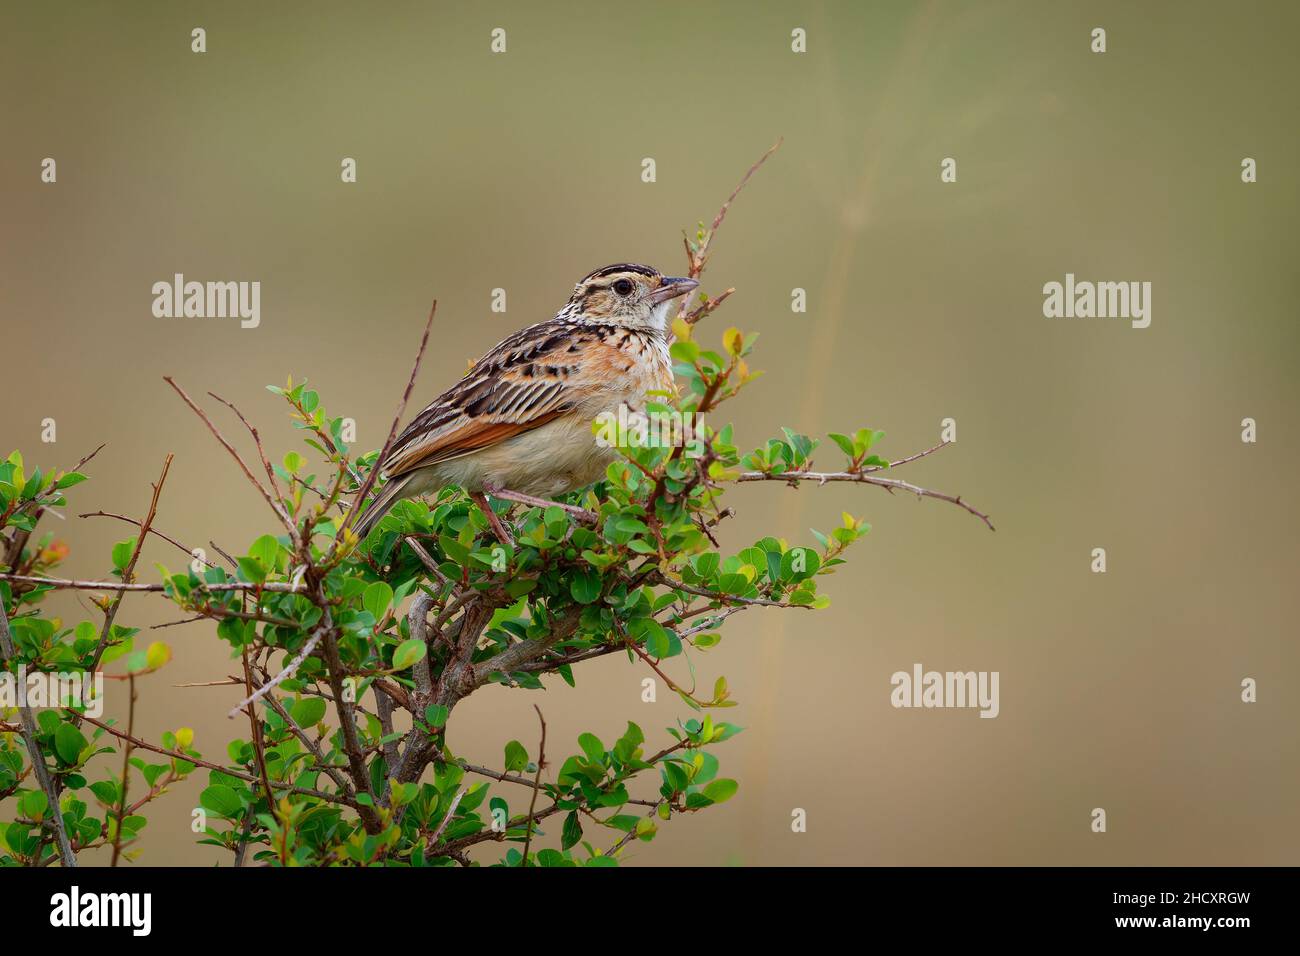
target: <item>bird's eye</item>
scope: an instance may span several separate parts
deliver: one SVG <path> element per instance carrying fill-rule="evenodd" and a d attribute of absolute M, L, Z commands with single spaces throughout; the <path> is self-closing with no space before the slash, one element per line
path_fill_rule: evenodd
<path fill-rule="evenodd" d="M 633 290 L 633 284 L 631 280 L 624 278 L 613 283 L 612 287 L 615 292 L 622 296 L 629 296 Z"/>

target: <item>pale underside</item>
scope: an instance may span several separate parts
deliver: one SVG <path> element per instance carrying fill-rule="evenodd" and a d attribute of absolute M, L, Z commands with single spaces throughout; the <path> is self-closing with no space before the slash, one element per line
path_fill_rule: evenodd
<path fill-rule="evenodd" d="M 451 483 L 471 492 L 505 489 L 539 497 L 555 497 L 600 480 L 616 454 L 613 449 L 600 447 L 591 428 L 595 417 L 570 413 L 480 450 L 415 470 L 405 490 L 408 496 L 426 495 Z"/>

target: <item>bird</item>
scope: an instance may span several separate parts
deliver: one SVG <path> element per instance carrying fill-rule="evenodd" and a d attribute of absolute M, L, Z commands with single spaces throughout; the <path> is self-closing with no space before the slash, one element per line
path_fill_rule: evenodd
<path fill-rule="evenodd" d="M 698 287 L 696 278 L 666 276 L 650 266 L 624 262 L 597 269 L 578 281 L 565 305 L 550 320 L 529 326 L 504 339 L 479 359 L 462 379 L 440 394 L 411 420 L 376 466 L 387 481 L 353 528 L 362 541 L 398 501 L 430 494 L 450 485 L 459 486 L 479 506 L 502 543 L 514 543 L 487 502 L 487 494 L 537 505 L 600 480 L 618 452 L 595 438 L 593 423 L 604 413 L 617 414 L 620 405 L 640 408 L 648 392 L 673 389 L 669 316 L 674 300 Z"/>

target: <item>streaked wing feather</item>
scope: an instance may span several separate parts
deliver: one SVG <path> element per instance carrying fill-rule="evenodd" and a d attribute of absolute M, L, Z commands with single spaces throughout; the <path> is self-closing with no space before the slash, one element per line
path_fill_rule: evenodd
<path fill-rule="evenodd" d="M 554 319 L 522 330 L 503 341 L 482 358 L 461 381 L 444 392 L 412 420 L 398 437 L 384 464 L 384 472 L 391 478 L 485 448 L 549 422 L 570 409 L 592 384 L 586 380 L 594 370 L 580 362 L 589 341 L 599 341 L 601 330 Z"/>

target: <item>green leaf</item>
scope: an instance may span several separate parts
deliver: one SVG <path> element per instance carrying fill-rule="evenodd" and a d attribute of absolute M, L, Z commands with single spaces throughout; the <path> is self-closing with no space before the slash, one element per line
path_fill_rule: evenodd
<path fill-rule="evenodd" d="M 383 620 L 393 600 L 394 594 L 393 590 L 387 583 L 381 581 L 370 584 L 362 594 L 362 607 L 371 613 L 377 623 Z M 414 657 L 411 662 L 412 663 L 420 657 Z"/>
<path fill-rule="evenodd" d="M 115 805 L 118 801 L 118 788 L 117 781 L 101 781 L 90 784 L 90 788 L 96 797 L 104 804 L 110 806 Z"/>
<path fill-rule="evenodd" d="M 22 794 L 19 805 L 22 815 L 30 820 L 41 820 L 49 806 L 48 798 L 43 790 L 35 789 Z"/>
<path fill-rule="evenodd" d="M 581 840 L 583 833 L 582 827 L 578 817 L 577 811 L 571 811 L 564 820 L 562 831 L 562 849 L 567 850 L 576 845 Z"/>
<path fill-rule="evenodd" d="M 393 655 L 393 670 L 405 670 L 421 660 L 425 657 L 427 650 L 425 643 L 421 639 L 411 638 L 399 645 Z"/>
<path fill-rule="evenodd" d="M 267 569 L 258 561 L 249 557 L 240 556 L 236 560 L 241 577 L 247 582 L 257 584 L 264 582 L 267 574 Z"/>
<path fill-rule="evenodd" d="M 643 642 L 646 652 L 657 659 L 675 656 L 681 651 L 681 642 L 675 633 L 671 633 L 656 621 L 650 618 L 637 618 L 631 622 L 629 629 L 633 637 Z"/>
<path fill-rule="evenodd" d="M 570 592 L 575 601 L 584 604 L 590 604 L 598 599 L 601 589 L 601 581 L 600 576 L 595 570 L 583 569 L 574 572 L 570 582 Z"/>
<path fill-rule="evenodd" d="M 855 455 L 853 439 L 845 435 L 836 433 L 829 433 L 829 437 L 851 460 Z"/>
<path fill-rule="evenodd" d="M 452 537 L 443 534 L 439 539 L 439 544 L 448 558 L 459 566 L 464 567 L 468 560 L 470 549 Z"/>
<path fill-rule="evenodd" d="M 280 551 L 280 544 L 272 535 L 264 535 L 255 540 L 249 550 L 249 555 L 259 563 L 268 571 L 274 570 L 277 565 L 277 557 Z"/>
<path fill-rule="evenodd" d="M 711 782 L 703 789 L 703 795 L 716 804 L 726 802 L 738 791 L 738 782 L 732 779 L 723 778 Z"/>
<path fill-rule="evenodd" d="M 425 710 L 425 718 L 431 727 L 438 728 L 445 725 L 449 715 L 449 710 L 445 705 L 432 704 Z"/>
<path fill-rule="evenodd" d="M 512 740 L 505 745 L 505 770 L 509 772 L 522 770 L 527 765 L 528 757 L 526 749 L 517 740 Z"/>
<path fill-rule="evenodd" d="M 589 760 L 598 763 L 603 762 L 605 755 L 605 747 L 598 737 L 590 733 L 584 733 L 579 736 L 578 741 L 580 746 Z"/>
<path fill-rule="evenodd" d="M 114 570 L 120 571 L 126 567 L 134 550 L 135 543 L 135 539 L 129 539 L 116 543 L 113 547 L 111 556 Z"/>
<path fill-rule="evenodd" d="M 324 718 L 327 708 L 326 700 L 315 697 L 304 697 L 295 702 L 290 710 L 290 714 L 296 724 L 302 727 L 311 727 L 319 723 Z"/>
<path fill-rule="evenodd" d="M 201 806 L 220 817 L 233 818 L 242 810 L 242 803 L 232 787 L 222 784 L 217 784 L 208 787 L 202 791 L 199 798 Z"/>
<path fill-rule="evenodd" d="M 69 472 L 61 477 L 57 483 L 56 488 L 60 490 L 73 486 L 87 480 L 87 476 L 78 472 Z"/>
<path fill-rule="evenodd" d="M 67 764 L 76 764 L 80 753 L 88 746 L 85 738 L 76 727 L 69 723 L 60 723 L 55 735 L 55 750 L 59 757 Z"/>

